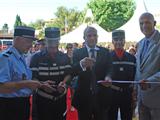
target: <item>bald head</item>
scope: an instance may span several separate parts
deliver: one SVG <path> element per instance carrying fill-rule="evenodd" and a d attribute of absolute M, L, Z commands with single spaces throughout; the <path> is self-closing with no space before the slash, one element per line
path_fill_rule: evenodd
<path fill-rule="evenodd" d="M 139 19 L 145 18 L 144 17 L 149 19 L 153 21 L 155 21 L 154 18 L 154 17 L 151 13 L 147 12 L 146 12 L 142 14 Z"/>
<path fill-rule="evenodd" d="M 139 20 L 140 28 L 142 32 L 145 36 L 145 37 L 149 37 L 154 33 L 156 21 L 155 22 L 154 17 L 151 13 L 145 12 L 147 13 L 143 13 L 140 17 Z"/>

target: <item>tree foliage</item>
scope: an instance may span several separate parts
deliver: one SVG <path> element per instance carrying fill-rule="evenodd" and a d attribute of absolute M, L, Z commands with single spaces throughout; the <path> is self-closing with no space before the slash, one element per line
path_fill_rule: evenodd
<path fill-rule="evenodd" d="M 90 1 L 87 6 L 91 9 L 95 18 L 95 21 L 102 27 L 106 30 L 109 31 L 111 31 L 117 28 L 118 28 L 127 22 L 132 16 L 134 12 L 135 8 L 135 2 L 132 0 L 90 0 Z"/>
<path fill-rule="evenodd" d="M 156 27 L 156 29 L 160 30 L 160 24 L 157 24 Z"/>
<path fill-rule="evenodd" d="M 16 19 L 14 25 L 14 27 L 18 26 L 22 26 L 23 24 L 19 15 L 16 15 Z"/>
<path fill-rule="evenodd" d="M 28 25 L 32 27 L 33 27 L 38 30 L 41 29 L 43 29 L 45 25 L 45 21 L 42 19 L 38 19 L 34 22 L 32 22 Z"/>
<path fill-rule="evenodd" d="M 28 26 L 35 28 L 38 33 L 37 32 L 38 35 L 39 40 L 40 39 L 44 37 L 44 34 L 45 22 L 43 19 L 39 19 L 34 22 L 31 22 Z"/>
<path fill-rule="evenodd" d="M 65 34 L 63 33 L 68 32 L 72 30 L 83 22 L 84 14 L 84 12 L 79 11 L 74 8 L 72 9 L 67 9 L 66 7 L 62 6 L 60 7 L 58 7 L 56 12 L 55 14 L 55 18 L 51 19 L 52 20 L 44 21 L 43 19 L 39 19 L 34 22 L 32 22 L 27 26 L 33 27 L 35 28 L 38 34 L 38 38 L 43 38 L 44 36 L 44 28 L 47 27 L 59 27 L 61 30 L 61 34 Z M 64 30 L 66 29 L 67 31 Z"/>
<path fill-rule="evenodd" d="M 9 28 L 7 23 L 5 23 L 2 28 L 3 33 L 8 33 L 8 30 Z"/>
<path fill-rule="evenodd" d="M 53 26 L 61 28 L 62 35 L 63 34 L 65 34 L 63 33 L 68 32 L 72 30 L 83 22 L 84 14 L 83 12 L 79 11 L 74 8 L 70 9 L 65 8 L 67 7 L 61 6 L 57 8 L 57 12 L 55 14 L 56 18 L 53 20 L 54 21 L 49 23 L 45 26 Z"/>

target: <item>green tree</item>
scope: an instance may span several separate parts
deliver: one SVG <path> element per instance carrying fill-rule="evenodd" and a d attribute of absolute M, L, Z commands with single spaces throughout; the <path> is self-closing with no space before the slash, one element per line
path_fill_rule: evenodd
<path fill-rule="evenodd" d="M 38 38 L 40 38 L 40 39 L 44 37 L 44 34 L 45 22 L 43 19 L 39 19 L 34 22 L 31 22 L 28 26 L 32 27 L 36 29 L 37 32 L 38 30 Z"/>
<path fill-rule="evenodd" d="M 156 27 L 159 31 L 160 29 L 160 24 L 156 24 Z"/>
<path fill-rule="evenodd" d="M 20 16 L 18 15 L 16 15 L 16 21 L 15 19 L 14 27 L 18 26 L 22 26 L 22 22 Z"/>
<path fill-rule="evenodd" d="M 43 29 L 45 25 L 45 21 L 42 19 L 38 19 L 34 22 L 32 22 L 28 25 L 32 27 L 33 27 L 38 30 L 41 29 Z"/>
<path fill-rule="evenodd" d="M 82 11 L 79 11 L 74 8 L 70 9 L 65 8 L 67 7 L 62 6 L 57 8 L 57 12 L 55 14 L 56 17 L 53 22 L 48 23 L 46 26 L 51 26 L 60 27 L 61 29 L 61 33 L 64 34 L 66 32 L 68 32 L 72 30 L 83 22 L 84 14 Z"/>
<path fill-rule="evenodd" d="M 8 30 L 9 28 L 7 23 L 5 23 L 2 28 L 3 33 L 8 33 Z"/>
<path fill-rule="evenodd" d="M 56 12 L 55 14 L 55 18 L 48 21 L 44 21 L 43 19 L 39 19 L 34 22 L 32 22 L 27 26 L 33 27 L 35 28 L 38 34 L 38 38 L 43 38 L 44 36 L 44 28 L 47 27 L 59 27 L 61 30 L 61 34 L 65 34 L 63 33 L 68 32 L 72 30 L 83 22 L 84 14 L 84 12 L 83 11 L 79 11 L 74 8 L 72 9 L 67 9 L 66 7 L 60 6 L 62 7 L 58 7 Z M 66 28 L 66 32 L 65 30 Z"/>
<path fill-rule="evenodd" d="M 95 21 L 102 27 L 106 30 L 109 31 L 111 31 L 117 28 L 118 28 L 127 22 L 132 16 L 134 12 L 135 8 L 135 1 L 131 0 L 90 0 L 90 2 L 86 5 L 92 10 L 94 17 Z"/>

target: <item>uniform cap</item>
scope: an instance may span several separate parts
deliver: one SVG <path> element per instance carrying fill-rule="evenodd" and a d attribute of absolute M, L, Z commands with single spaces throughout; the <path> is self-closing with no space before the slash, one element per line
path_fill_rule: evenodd
<path fill-rule="evenodd" d="M 114 30 L 112 33 L 112 39 L 117 39 L 118 38 L 125 39 L 125 31 L 123 30 Z"/>
<path fill-rule="evenodd" d="M 54 44 L 58 44 L 60 39 L 60 29 L 56 27 L 47 27 L 49 28 L 45 28 L 45 38 L 47 43 Z"/>
<path fill-rule="evenodd" d="M 35 37 L 35 29 L 31 27 L 23 26 L 17 26 L 16 28 L 15 26 L 14 32 L 14 36 L 18 36 L 27 38 L 35 40 L 37 40 Z"/>

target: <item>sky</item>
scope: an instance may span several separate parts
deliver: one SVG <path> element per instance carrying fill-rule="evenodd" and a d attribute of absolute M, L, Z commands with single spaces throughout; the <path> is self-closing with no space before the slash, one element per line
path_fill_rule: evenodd
<path fill-rule="evenodd" d="M 6 23 L 8 24 L 10 29 L 12 29 L 14 24 L 15 20 L 17 14 L 20 15 L 22 21 L 27 24 L 31 22 L 35 22 L 37 19 L 41 19 L 48 20 L 52 18 L 54 18 L 54 14 L 59 6 L 64 6 L 68 8 L 75 8 L 78 10 L 83 10 L 86 6 L 87 2 L 89 2 L 89 0 L 0 0 L 0 27 L 1 29 L 5 22 Z M 146 5 L 148 10 L 156 12 L 155 11 L 160 13 L 160 0 L 145 0 Z M 138 1 L 140 0 L 135 0 Z"/>

